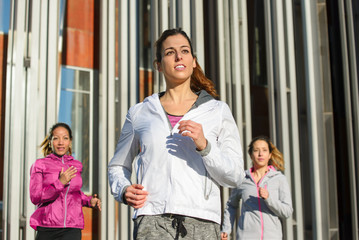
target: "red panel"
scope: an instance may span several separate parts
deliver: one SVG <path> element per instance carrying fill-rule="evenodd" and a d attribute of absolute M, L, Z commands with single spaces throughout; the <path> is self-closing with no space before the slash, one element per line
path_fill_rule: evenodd
<path fill-rule="evenodd" d="M 0 35 L 0 79 L 1 81 L 5 80 L 6 60 L 6 55 L 7 47 L 6 49 L 7 41 L 7 35 L 1 34 Z M 0 91 L 1 89 L 1 84 L 0 86 Z"/>
<path fill-rule="evenodd" d="M 80 30 L 92 32 L 94 31 L 94 0 L 68 0 L 67 3 L 67 10 L 66 14 L 67 14 L 66 18 L 67 20 L 67 27 L 71 28 L 75 28 Z"/>
<path fill-rule="evenodd" d="M 84 230 L 83 228 L 82 233 L 82 240 L 92 240 L 92 229 L 93 231 L 92 221 L 93 209 L 91 208 L 84 207 L 83 209 L 85 224 Z"/>
<path fill-rule="evenodd" d="M 66 42 L 64 45 L 65 56 L 63 56 L 63 64 L 68 65 L 89 68 L 94 68 L 94 36 L 93 32 L 80 31 L 80 30 L 69 28 L 66 31 L 66 36 L 65 40 Z"/>
<path fill-rule="evenodd" d="M 139 83 L 140 101 L 143 101 L 144 98 L 148 96 L 153 94 L 153 80 L 152 82 L 153 76 L 153 72 L 150 70 L 143 70 L 142 68 L 139 72 Z"/>
<path fill-rule="evenodd" d="M 4 158 L 3 160 L 4 152 L 4 137 L 5 117 L 5 106 L 6 84 L 6 73 L 7 51 L 7 35 L 1 34 L 0 35 L 0 199 L 2 202 L 3 198 L 3 170 Z"/>
<path fill-rule="evenodd" d="M 94 52 L 95 43 L 98 50 L 97 44 L 98 40 L 95 36 L 94 31 L 98 32 L 98 23 L 95 24 L 95 15 L 98 19 L 99 14 L 96 14 L 98 10 L 97 8 L 95 12 L 95 4 L 94 0 L 67 0 L 67 7 L 64 34 L 64 41 L 62 57 L 62 64 L 87 68 L 98 68 L 98 59 L 95 59 Z"/>

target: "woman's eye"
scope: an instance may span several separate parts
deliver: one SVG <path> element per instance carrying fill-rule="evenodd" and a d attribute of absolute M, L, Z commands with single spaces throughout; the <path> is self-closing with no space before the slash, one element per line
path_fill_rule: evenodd
<path fill-rule="evenodd" d="M 173 51 L 169 51 L 165 53 L 166 56 L 171 55 L 175 52 Z"/>
<path fill-rule="evenodd" d="M 189 52 L 189 50 L 185 49 L 183 50 L 182 51 L 183 54 L 188 54 Z"/>

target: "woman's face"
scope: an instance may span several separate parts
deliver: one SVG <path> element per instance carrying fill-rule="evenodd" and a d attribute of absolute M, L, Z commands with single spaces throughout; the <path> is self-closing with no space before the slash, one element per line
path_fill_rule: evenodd
<path fill-rule="evenodd" d="M 52 135 L 53 135 L 52 140 L 53 150 L 56 154 L 61 156 L 66 154 L 69 150 L 70 145 L 72 141 L 71 140 L 68 132 L 66 128 L 62 127 L 56 127 L 58 128 L 54 129 Z"/>
<path fill-rule="evenodd" d="M 254 167 L 257 168 L 267 167 L 268 165 L 268 163 L 271 157 L 271 154 L 269 150 L 269 147 L 266 141 L 262 140 L 257 140 L 253 145 L 253 151 L 251 155 L 251 158 L 253 162 Z"/>
<path fill-rule="evenodd" d="M 158 70 L 163 73 L 166 79 L 167 83 L 181 83 L 190 79 L 191 76 L 196 65 L 195 59 L 192 55 L 190 45 L 187 39 L 181 34 L 170 36 L 163 42 L 162 47 L 162 61 L 158 65 Z"/>

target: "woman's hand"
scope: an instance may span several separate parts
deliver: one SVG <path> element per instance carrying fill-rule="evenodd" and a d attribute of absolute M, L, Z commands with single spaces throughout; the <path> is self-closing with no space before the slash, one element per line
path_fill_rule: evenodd
<path fill-rule="evenodd" d="M 94 194 L 90 201 L 90 203 L 91 207 L 99 210 L 100 212 L 101 210 L 101 200 L 99 199 L 97 194 Z"/>
<path fill-rule="evenodd" d="M 148 192 L 141 189 L 145 188 L 140 184 L 134 184 L 128 187 L 127 188 L 123 198 L 125 198 L 128 205 L 131 206 L 136 209 L 143 207 L 147 199 Z"/>
<path fill-rule="evenodd" d="M 228 234 L 224 232 L 222 232 L 221 235 L 221 240 L 227 240 L 228 238 Z"/>
<path fill-rule="evenodd" d="M 60 173 L 59 179 L 62 184 L 64 185 L 68 184 L 71 180 L 73 178 L 76 176 L 77 169 L 73 166 L 69 167 L 64 173 L 63 169 L 63 167 Z"/>
<path fill-rule="evenodd" d="M 268 190 L 265 188 L 261 188 L 260 186 L 259 191 L 259 196 L 264 199 L 267 199 L 269 196 Z"/>
<path fill-rule="evenodd" d="M 193 139 L 194 142 L 196 146 L 197 150 L 201 151 L 205 149 L 207 145 L 207 141 L 205 137 L 203 132 L 202 125 L 191 120 L 183 120 L 179 122 L 179 128 L 178 126 L 179 132 L 182 136 L 187 136 Z"/>

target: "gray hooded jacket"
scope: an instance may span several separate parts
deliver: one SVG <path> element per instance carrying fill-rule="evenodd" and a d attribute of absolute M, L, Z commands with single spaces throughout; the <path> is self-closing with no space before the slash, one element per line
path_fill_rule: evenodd
<path fill-rule="evenodd" d="M 222 231 L 230 234 L 235 220 L 237 209 L 240 203 L 240 199 L 242 199 L 242 203 L 241 214 L 238 222 L 237 233 L 237 239 L 271 239 L 282 239 L 282 228 L 280 218 L 287 218 L 291 216 L 293 211 L 291 195 L 288 183 L 285 176 L 281 172 L 270 166 L 266 175 L 256 184 L 251 173 L 251 169 L 246 171 L 246 176 L 240 187 L 233 190 L 229 199 L 226 205 L 222 227 Z M 269 197 L 265 200 L 259 197 L 258 189 L 259 187 L 266 188 L 269 193 Z"/>

